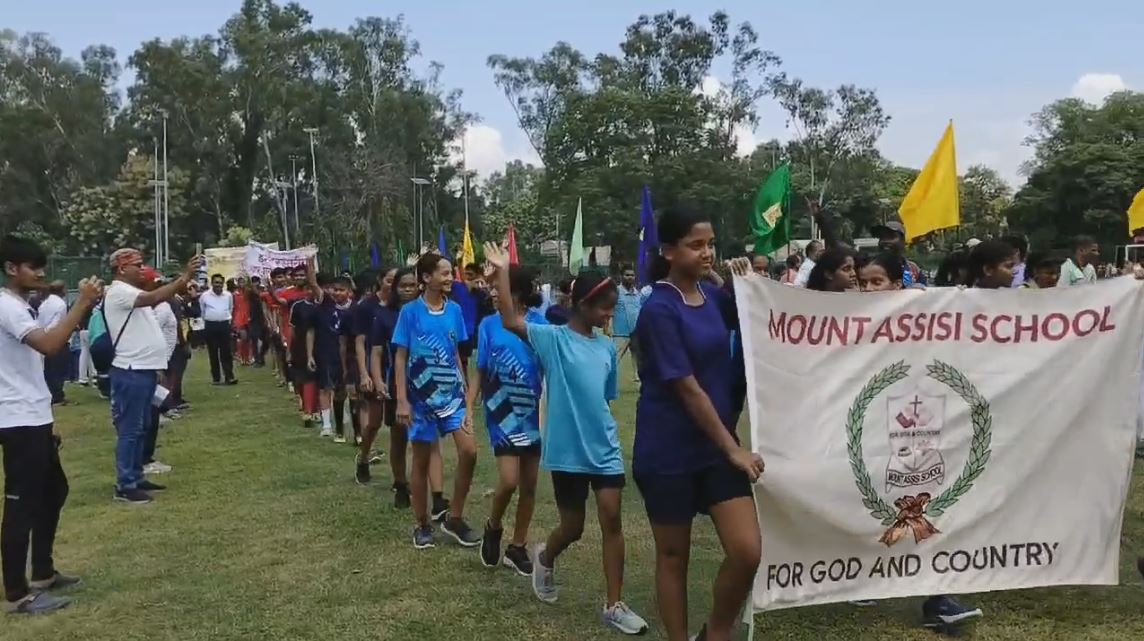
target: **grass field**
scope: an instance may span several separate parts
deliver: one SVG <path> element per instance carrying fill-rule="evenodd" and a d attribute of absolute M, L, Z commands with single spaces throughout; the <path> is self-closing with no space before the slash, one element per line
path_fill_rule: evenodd
<path fill-rule="evenodd" d="M 71 481 L 71 495 L 63 517 L 56 555 L 61 569 L 84 576 L 73 607 L 61 614 L 33 619 L 6 618 L 0 625 L 0 639 L 97 641 L 235 639 L 351 641 L 360 640 L 580 640 L 620 638 L 599 623 L 602 589 L 598 532 L 591 517 L 583 540 L 562 557 L 557 571 L 562 595 L 558 605 L 543 605 L 533 597 L 527 580 L 505 570 L 483 569 L 475 552 L 440 541 L 436 550 L 414 551 L 410 543 L 411 515 L 393 510 L 386 466 L 377 467 L 372 487 L 354 485 L 352 448 L 319 440 L 315 431 L 301 429 L 287 392 L 272 386 L 269 371 L 242 371 L 238 388 L 211 388 L 204 383 L 205 357 L 195 355 L 186 394 L 196 407 L 186 418 L 163 430 L 159 457 L 176 469 L 159 480 L 171 487 L 151 506 L 129 507 L 111 503 L 113 435 L 107 408 L 90 389 L 70 388 L 71 397 L 79 403 L 58 412 L 58 428 L 65 438 L 64 463 Z M 1138 469 L 1125 523 L 1120 587 L 1048 589 L 966 597 L 985 610 L 986 617 L 964 636 L 984 640 L 1144 640 L 1144 592 L 1132 563 L 1144 548 L 1144 470 Z M 860 639 L 905 641 L 935 636 L 917 627 L 919 599 L 906 599 L 863 610 L 844 605 L 800 609 L 759 617 L 757 639 L 804 640 Z M 650 638 L 661 639 L 654 607 L 652 542 L 635 487 L 626 494 L 627 584 L 624 599 L 653 624 Z M 708 522 L 697 525 L 691 576 L 691 620 L 698 623 L 710 600 L 708 589 L 721 554 Z M 495 474 L 486 440 L 480 439 L 482 451 L 468 515 L 475 528 L 483 523 Z M 548 531 L 556 519 L 549 484 L 542 481 L 533 539 Z M 634 389 L 628 388 L 616 410 L 629 446 L 634 418 Z"/>

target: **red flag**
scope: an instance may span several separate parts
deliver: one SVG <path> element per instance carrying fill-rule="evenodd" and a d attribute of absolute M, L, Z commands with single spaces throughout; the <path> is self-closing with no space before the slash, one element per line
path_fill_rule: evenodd
<path fill-rule="evenodd" d="M 508 250 L 510 264 L 515 265 L 519 265 L 519 257 L 518 253 L 514 226 L 510 223 L 506 237 L 506 242 Z"/>

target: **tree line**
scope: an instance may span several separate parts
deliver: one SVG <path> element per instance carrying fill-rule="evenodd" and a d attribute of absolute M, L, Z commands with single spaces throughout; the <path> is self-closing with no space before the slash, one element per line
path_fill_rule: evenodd
<path fill-rule="evenodd" d="M 375 242 L 387 258 L 399 244 L 411 250 L 416 238 L 414 213 L 423 212 L 427 237 L 434 245 L 439 225 L 459 240 L 465 208 L 458 140 L 480 116 L 463 110 L 461 91 L 442 86 L 438 63 L 418 73 L 423 52 L 403 17 L 363 17 L 345 30 L 315 28 L 310 13 L 296 3 L 245 0 L 215 35 L 146 41 L 124 60 L 104 44 L 87 47 L 78 60 L 66 57 L 46 34 L 0 31 L 0 228 L 38 238 L 57 253 L 99 256 L 118 245 L 154 246 L 152 179 L 165 120 L 167 133 L 169 212 L 172 255 L 185 255 L 194 244 L 242 243 L 248 238 L 310 242 L 364 259 Z M 513 222 L 522 254 L 535 258 L 541 241 L 568 236 L 578 200 L 583 202 L 585 242 L 610 245 L 619 261 L 634 258 L 641 188 L 647 183 L 657 205 L 685 202 L 713 213 L 725 252 L 740 253 L 750 242 L 747 220 L 756 189 L 778 162 L 792 160 L 794 237 L 809 236 L 805 198 L 819 199 L 839 218 L 842 236 L 857 236 L 894 213 L 917 172 L 883 158 L 876 146 L 890 119 L 873 89 L 848 84 L 826 90 L 786 74 L 780 55 L 765 48 L 753 26 L 717 11 L 703 21 L 669 11 L 639 18 L 627 27 L 615 53 L 585 53 L 562 41 L 535 57 L 488 56 L 491 79 L 502 92 L 543 166 L 512 161 L 502 171 L 470 179 L 468 209 L 475 236 L 496 239 Z M 1084 232 L 1113 243 L 1124 240 L 1124 210 L 1144 181 L 1144 93 L 1121 92 L 1098 106 L 1071 99 L 1055 102 L 1034 115 L 1026 184 L 1015 194 L 991 167 L 969 166 L 962 177 L 962 229 L 948 239 L 1026 232 L 1042 244 Z M 758 124 L 758 104 L 773 99 L 787 115 L 790 142 L 767 141 L 741 156 L 737 136 Z M 126 65 L 134 76 L 124 93 L 118 83 Z M 713 84 L 716 69 L 730 69 L 730 78 Z M 430 182 L 418 198 L 412 177 Z"/>

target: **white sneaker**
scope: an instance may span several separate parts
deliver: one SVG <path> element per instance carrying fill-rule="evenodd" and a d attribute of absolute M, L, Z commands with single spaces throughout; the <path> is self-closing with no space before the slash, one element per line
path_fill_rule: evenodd
<path fill-rule="evenodd" d="M 618 601 L 610 608 L 605 605 L 602 614 L 603 621 L 607 624 L 626 634 L 633 635 L 640 635 L 646 633 L 648 629 L 648 624 L 644 619 L 635 613 L 623 601 Z"/>
<path fill-rule="evenodd" d="M 542 543 L 538 543 L 533 550 L 532 559 L 533 563 L 532 584 L 534 592 L 538 599 L 545 603 L 555 603 L 558 598 L 558 591 L 555 584 L 554 569 L 545 567 L 540 561 L 540 557 L 546 546 Z"/>
<path fill-rule="evenodd" d="M 342 435 L 338 435 L 334 437 L 334 443 L 336 443 L 343 444 L 347 442 L 347 439 Z"/>
<path fill-rule="evenodd" d="M 172 471 L 172 467 L 159 461 L 155 461 L 145 465 L 143 469 L 144 474 L 164 474 Z"/>
<path fill-rule="evenodd" d="M 332 427 L 323 427 L 320 432 L 320 436 L 324 438 L 328 438 L 333 436 L 334 434 Z"/>

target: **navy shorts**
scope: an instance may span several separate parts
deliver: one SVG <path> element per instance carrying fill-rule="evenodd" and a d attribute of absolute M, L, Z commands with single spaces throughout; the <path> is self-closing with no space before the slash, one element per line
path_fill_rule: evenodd
<path fill-rule="evenodd" d="M 571 510 L 585 511 L 589 490 L 598 491 L 605 489 L 622 489 L 626 484 L 626 478 L 624 474 L 595 474 L 551 471 L 555 502 L 559 508 Z"/>
<path fill-rule="evenodd" d="M 733 499 L 753 496 L 750 480 L 744 472 L 734 467 L 730 462 L 723 460 L 690 474 L 671 474 L 639 473 L 633 475 L 644 501 L 644 506 L 650 522 L 669 525 L 690 523 L 697 514 L 709 514 L 710 507 Z"/>
<path fill-rule="evenodd" d="M 320 357 L 316 359 L 316 375 L 319 388 L 323 390 L 332 390 L 341 388 L 345 385 L 343 368 L 340 359 L 331 357 Z"/>

